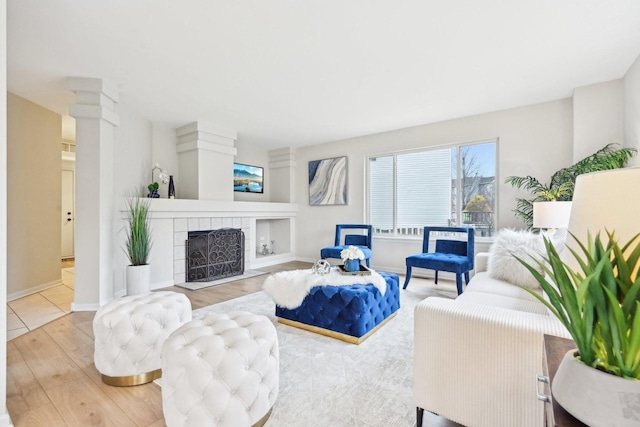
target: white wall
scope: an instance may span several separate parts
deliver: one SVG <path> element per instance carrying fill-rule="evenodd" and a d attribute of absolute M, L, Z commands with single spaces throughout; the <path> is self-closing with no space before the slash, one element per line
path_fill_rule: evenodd
<path fill-rule="evenodd" d="M 528 195 L 503 183 L 506 176 L 514 175 L 532 175 L 547 183 L 553 172 L 572 163 L 572 103 L 571 98 L 557 101 L 490 113 L 318 145 L 299 148 L 297 152 L 297 193 L 298 211 L 296 232 L 297 254 L 298 259 L 317 260 L 321 247 L 333 244 L 336 223 L 359 223 L 365 221 L 365 197 L 363 193 L 365 176 L 365 159 L 367 155 L 492 138 L 498 138 L 498 205 L 497 228 L 522 227 L 522 223 L 512 213 L 516 197 Z M 348 206 L 308 206 L 308 161 L 348 155 Z M 405 257 L 420 250 L 421 242 L 384 238 L 375 238 L 373 245 L 372 267 L 387 271 L 403 272 L 405 268 Z M 478 239 L 478 251 L 489 247 Z"/>
<path fill-rule="evenodd" d="M 610 143 L 617 143 L 622 146 L 624 139 L 624 88 L 622 79 L 576 88 L 573 95 L 573 112 L 574 116 L 573 125 L 574 138 L 573 143 L 573 162 L 576 162 L 590 155 Z"/>
<path fill-rule="evenodd" d="M 153 123 L 152 130 L 151 167 L 158 163 L 162 169 L 166 170 L 168 174 L 173 176 L 176 190 L 176 198 L 180 198 L 180 194 L 177 190 L 178 186 L 177 184 L 180 179 L 179 175 L 178 160 L 176 149 L 177 138 L 175 129 L 165 126 Z M 159 181 L 157 182 L 160 184 L 159 193 L 162 198 L 168 197 L 168 184 L 164 185 Z M 151 180 L 151 174 L 149 173 L 149 180 Z M 157 181 L 157 173 L 155 177 Z"/>
<path fill-rule="evenodd" d="M 7 103 L 6 94 L 7 87 L 6 82 L 6 0 L 0 0 L 0 173 L 0 298 L 0 319 L 6 319 L 7 285 L 7 181 L 6 173 L 7 169 L 7 111 L 6 107 Z M 6 347 L 6 327 L 1 327 L 0 332 L 0 427 L 12 425 L 6 406 L 6 387 L 7 373 L 6 362 L 7 358 Z"/>
<path fill-rule="evenodd" d="M 624 117 L 625 146 L 640 150 L 640 55 L 631 66 L 627 72 L 623 79 L 625 112 Z M 637 155 L 629 161 L 630 165 L 640 166 L 640 155 Z"/>
<path fill-rule="evenodd" d="M 7 95 L 8 145 L 8 163 L 7 172 L 10 185 L 7 190 L 8 204 L 8 244 L 12 249 L 8 255 L 8 299 L 15 299 L 61 283 L 60 255 L 61 233 L 61 116 L 25 99 L 10 93 Z"/>
<path fill-rule="evenodd" d="M 120 124 L 114 131 L 115 150 L 114 163 L 114 197 L 113 226 L 114 240 L 113 257 L 114 261 L 113 288 L 114 295 L 123 295 L 126 288 L 125 277 L 126 267 L 129 263 L 124 251 L 126 234 L 125 229 L 126 224 L 123 218 L 124 198 L 132 194 L 145 197 L 148 192 L 147 185 L 151 183 L 151 173 L 152 165 L 151 160 L 153 127 L 152 123 L 127 106 L 124 95 L 117 106 L 120 119 Z"/>
<path fill-rule="evenodd" d="M 268 166 L 269 160 L 267 151 L 258 148 L 248 143 L 238 141 L 236 142 L 237 154 L 234 160 L 235 163 L 241 163 L 264 168 L 263 174 L 263 189 L 264 193 L 250 193 L 234 192 L 234 201 L 268 202 L 270 201 L 269 187 L 269 179 L 270 179 Z"/>

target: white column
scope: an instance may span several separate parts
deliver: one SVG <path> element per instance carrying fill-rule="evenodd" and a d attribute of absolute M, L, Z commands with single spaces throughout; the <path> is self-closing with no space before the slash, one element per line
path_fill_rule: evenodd
<path fill-rule="evenodd" d="M 76 119 L 76 173 L 75 260 L 75 290 L 72 311 L 94 311 L 113 298 L 113 251 L 114 191 L 113 187 L 114 171 L 114 128 L 119 125 L 119 116 L 113 111 L 118 99 L 118 92 L 100 79 L 73 77 L 68 79 L 68 86 L 76 95 L 76 104 L 68 106 L 70 115 Z"/>
<path fill-rule="evenodd" d="M 204 200 L 233 201 L 233 164 L 237 149 L 235 148 L 236 132 L 224 129 L 202 122 L 195 122 L 177 129 L 177 146 L 180 180 L 177 184 L 177 191 L 181 198 Z"/>
<path fill-rule="evenodd" d="M 270 178 L 269 183 L 270 201 L 274 202 L 291 203 L 295 203 L 295 194 L 296 188 L 295 184 L 296 162 L 296 153 L 294 147 L 290 147 L 268 151 Z"/>

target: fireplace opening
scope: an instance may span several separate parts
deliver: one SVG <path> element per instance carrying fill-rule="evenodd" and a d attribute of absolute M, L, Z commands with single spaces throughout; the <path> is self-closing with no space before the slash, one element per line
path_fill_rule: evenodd
<path fill-rule="evenodd" d="M 217 230 L 199 231 L 189 232 L 186 244 L 186 282 L 206 282 L 244 274 L 244 234 L 241 229 L 227 228 Z"/>

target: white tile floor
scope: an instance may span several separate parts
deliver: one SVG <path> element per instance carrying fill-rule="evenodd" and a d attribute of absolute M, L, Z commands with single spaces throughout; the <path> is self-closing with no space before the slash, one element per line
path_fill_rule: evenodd
<path fill-rule="evenodd" d="M 62 268 L 62 276 L 63 284 L 45 290 L 7 303 L 7 340 L 10 340 L 62 316 L 71 312 L 70 307 L 74 297 L 74 267 Z"/>

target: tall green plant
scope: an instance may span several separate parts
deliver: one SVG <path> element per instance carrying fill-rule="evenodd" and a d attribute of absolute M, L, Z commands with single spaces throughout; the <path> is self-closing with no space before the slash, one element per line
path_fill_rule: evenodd
<path fill-rule="evenodd" d="M 521 177 L 517 176 L 510 176 L 505 179 L 505 183 L 511 184 L 515 188 L 527 190 L 534 196 L 529 199 L 516 198 L 516 208 L 512 211 L 523 219 L 528 228 L 532 228 L 533 220 L 533 203 L 541 201 L 568 201 L 572 200 L 577 176 L 585 173 L 620 168 L 624 167 L 629 159 L 636 154 L 636 149 L 624 148 L 616 149 L 616 144 L 608 144 L 593 154 L 566 168 L 560 169 L 553 174 L 549 184 L 542 183 L 534 177 L 530 176 Z"/>
<path fill-rule="evenodd" d="M 580 360 L 591 367 L 603 370 L 617 376 L 640 380 L 640 280 L 637 276 L 640 263 L 640 249 L 639 234 L 622 246 L 617 242 L 613 233 L 607 232 L 608 242 L 604 244 L 598 232 L 594 240 L 589 234 L 586 245 L 576 240 L 579 250 L 569 249 L 579 268 L 575 272 L 568 264 L 562 261 L 554 246 L 545 237 L 546 257 L 535 261 L 545 272 L 551 283 L 535 268 L 520 258 L 516 257 L 535 277 L 549 301 L 534 291 L 526 289 L 544 304 L 557 316 L 570 333 L 578 348 Z"/>
<path fill-rule="evenodd" d="M 152 244 L 150 232 L 149 213 L 149 199 L 136 197 L 128 197 L 126 201 L 128 226 L 127 231 L 126 249 L 125 251 L 131 265 L 135 266 L 147 264 L 148 258 Z"/>

